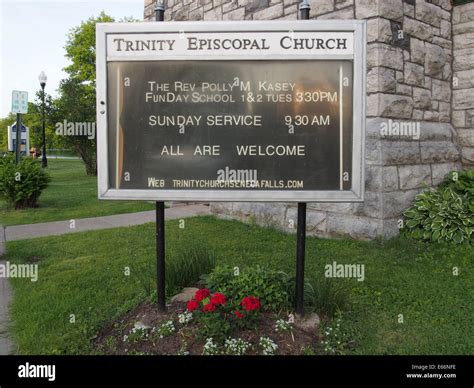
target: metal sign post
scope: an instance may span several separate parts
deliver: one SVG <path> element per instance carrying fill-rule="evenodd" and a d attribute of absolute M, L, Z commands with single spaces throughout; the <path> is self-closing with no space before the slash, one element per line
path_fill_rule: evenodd
<path fill-rule="evenodd" d="M 11 112 L 17 114 L 17 121 L 16 119 L 17 126 L 16 139 L 15 156 L 15 160 L 18 165 L 21 158 L 21 130 L 22 126 L 21 119 L 21 114 L 26 114 L 28 109 L 28 93 L 25 91 L 16 91 L 16 90 L 12 92 L 12 105 Z"/>
<path fill-rule="evenodd" d="M 21 129 L 22 125 L 21 118 L 21 114 L 17 112 L 17 117 L 16 121 L 17 125 L 16 136 L 15 157 L 15 160 L 17 164 L 20 162 L 21 154 Z"/>
<path fill-rule="evenodd" d="M 306 227 L 306 210 L 307 206 L 306 202 L 298 202 L 297 219 L 297 247 L 296 262 L 295 309 L 296 314 L 304 317 L 304 283 L 305 261 L 305 249 Z M 309 19 L 310 6 L 307 0 L 304 0 L 300 5 L 300 18 L 304 21 Z"/>
<path fill-rule="evenodd" d="M 158 309 L 164 313 L 166 310 L 166 298 L 165 275 L 165 221 L 164 223 L 165 215 L 165 206 L 164 201 L 156 201 L 156 241 L 157 285 L 157 299 Z M 164 21 L 164 4 L 157 3 L 155 10 L 155 20 L 160 22 Z"/>

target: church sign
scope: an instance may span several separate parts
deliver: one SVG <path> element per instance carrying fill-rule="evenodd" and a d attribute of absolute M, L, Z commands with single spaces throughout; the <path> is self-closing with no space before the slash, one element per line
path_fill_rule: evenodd
<path fill-rule="evenodd" d="M 364 180 L 365 72 L 365 21 L 303 21 L 108 23 L 97 25 L 97 101 L 99 197 L 103 199 L 237 201 L 351 202 L 363 200 Z"/>

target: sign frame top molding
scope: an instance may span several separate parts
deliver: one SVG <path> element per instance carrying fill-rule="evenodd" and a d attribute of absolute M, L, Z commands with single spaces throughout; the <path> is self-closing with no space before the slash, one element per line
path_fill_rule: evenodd
<path fill-rule="evenodd" d="M 119 200 L 178 201 L 228 201 L 251 202 L 364 202 L 365 181 L 365 134 L 366 90 L 366 20 L 308 20 L 280 21 L 199 21 L 177 22 L 100 23 L 96 25 L 97 117 L 98 198 L 103 199 Z M 107 64 L 113 62 L 158 61 L 190 61 L 203 60 L 221 61 L 266 60 L 349 60 L 353 62 L 352 127 L 352 154 L 351 189 L 311 191 L 307 190 L 208 190 L 181 189 L 177 190 L 133 189 L 117 189 L 109 186 L 108 137 Z M 191 35 L 213 37 L 223 39 L 235 37 L 243 39 L 248 38 L 250 32 L 254 39 L 266 37 L 269 48 L 262 50 L 258 48 L 229 50 L 224 54 L 222 49 L 184 50 L 177 45 L 165 55 L 165 51 L 133 49 L 129 52 L 110 49 L 110 41 L 115 38 L 119 39 L 154 34 L 165 40 L 165 36 L 172 40 L 179 39 L 184 40 Z M 307 38 L 311 36 L 323 39 L 329 35 L 352 36 L 347 46 L 347 50 L 323 50 L 296 49 L 278 50 L 272 42 L 280 42 L 281 37 L 290 34 L 295 38 Z"/>
<path fill-rule="evenodd" d="M 354 59 L 354 53 L 362 49 L 359 45 L 361 37 L 365 40 L 366 20 L 337 20 L 327 21 L 301 20 L 299 21 L 232 21 L 165 22 L 155 23 L 148 22 L 132 23 L 97 23 L 97 48 L 106 48 L 108 61 L 181 60 L 231 60 L 244 59 L 248 60 L 277 59 L 340 59 Z M 223 34 L 227 34 L 229 38 L 233 36 L 244 39 L 260 33 L 268 33 L 268 40 L 289 34 L 295 38 L 319 37 L 323 38 L 338 33 L 348 39 L 348 46 L 346 50 L 323 49 L 313 52 L 306 50 L 287 49 L 275 50 L 274 45 L 265 50 L 180 50 L 186 40 L 187 34 L 199 36 L 203 34 L 216 34 L 216 37 L 223 38 Z M 139 38 L 155 34 L 163 39 L 167 37 L 176 41 L 172 51 L 154 51 L 136 50 L 126 51 L 123 46 L 117 43 L 118 47 L 111 44 L 114 39 L 119 39 L 125 36 Z M 219 56 L 214 55 L 219 51 Z"/>

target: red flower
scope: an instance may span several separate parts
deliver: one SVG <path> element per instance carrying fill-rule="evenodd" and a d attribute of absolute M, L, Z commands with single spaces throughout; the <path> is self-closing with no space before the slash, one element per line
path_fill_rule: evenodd
<path fill-rule="evenodd" d="M 215 311 L 217 306 L 216 305 L 212 303 L 209 303 L 207 304 L 203 307 L 202 311 L 206 313 L 208 312 L 212 312 Z"/>
<path fill-rule="evenodd" d="M 260 303 L 259 299 L 252 296 L 247 296 L 242 300 L 241 304 L 245 311 L 253 311 L 260 308 Z"/>
<path fill-rule="evenodd" d="M 242 313 L 241 313 L 237 310 L 236 310 L 232 313 L 238 318 L 236 319 L 241 319 L 246 315 Z"/>
<path fill-rule="evenodd" d="M 217 305 L 225 305 L 226 301 L 226 296 L 220 293 L 215 293 L 211 298 L 210 300 L 212 304 Z"/>
<path fill-rule="evenodd" d="M 210 296 L 210 292 L 208 289 L 204 288 L 205 289 L 200 289 L 196 292 L 195 297 L 195 298 L 197 301 L 201 301 Z"/>
<path fill-rule="evenodd" d="M 187 309 L 188 311 L 192 311 L 198 308 L 199 307 L 199 303 L 196 300 L 192 299 L 194 300 L 190 300 L 187 305 Z"/>

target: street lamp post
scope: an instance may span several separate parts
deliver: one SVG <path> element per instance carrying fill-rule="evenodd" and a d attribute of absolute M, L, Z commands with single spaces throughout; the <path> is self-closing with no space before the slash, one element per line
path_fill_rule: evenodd
<path fill-rule="evenodd" d="M 43 70 L 40 74 L 39 76 L 39 80 L 42 90 L 42 167 L 45 168 L 47 167 L 46 146 L 45 125 L 45 93 L 44 91 L 46 83 L 47 77 Z"/>

